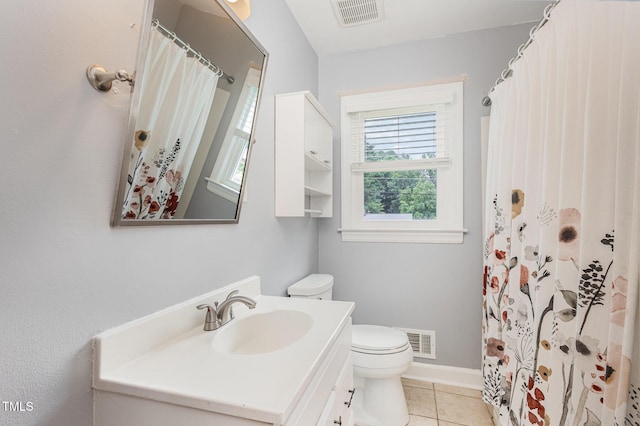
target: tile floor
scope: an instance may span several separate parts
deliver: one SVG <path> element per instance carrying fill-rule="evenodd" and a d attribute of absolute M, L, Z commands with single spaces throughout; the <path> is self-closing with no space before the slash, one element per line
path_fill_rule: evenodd
<path fill-rule="evenodd" d="M 410 415 L 409 426 L 493 426 L 491 411 L 488 405 L 481 400 L 481 394 L 480 390 L 475 390 L 408 379 L 402 379 L 405 394 Z"/>

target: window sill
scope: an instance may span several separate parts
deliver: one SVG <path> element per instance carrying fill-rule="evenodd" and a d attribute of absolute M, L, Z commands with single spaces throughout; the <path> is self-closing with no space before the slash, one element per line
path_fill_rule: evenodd
<path fill-rule="evenodd" d="M 239 196 L 239 192 L 233 189 L 219 183 L 209 178 L 204 178 L 207 182 L 207 188 L 209 191 L 214 193 L 232 202 L 237 203 Z"/>
<path fill-rule="evenodd" d="M 467 229 L 447 230 L 436 229 L 430 230 L 400 229 L 341 229 L 337 230 L 342 234 L 342 242 L 370 242 L 393 243 L 426 243 L 449 244 L 459 244 L 463 243 L 463 236 Z"/>

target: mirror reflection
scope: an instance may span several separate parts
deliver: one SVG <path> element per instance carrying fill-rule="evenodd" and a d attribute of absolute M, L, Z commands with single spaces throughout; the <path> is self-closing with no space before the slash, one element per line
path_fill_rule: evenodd
<path fill-rule="evenodd" d="M 244 26 L 215 0 L 156 0 L 153 4 L 150 31 L 143 39 L 147 39 L 143 65 L 139 66 L 134 90 L 130 128 L 131 135 L 127 144 L 114 219 L 114 225 L 126 225 L 233 222 L 238 221 L 251 145 L 253 127 L 256 117 L 262 78 L 267 56 L 265 51 Z"/>

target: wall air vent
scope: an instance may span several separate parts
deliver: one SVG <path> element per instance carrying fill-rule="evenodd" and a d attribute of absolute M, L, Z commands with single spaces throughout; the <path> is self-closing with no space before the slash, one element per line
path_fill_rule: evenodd
<path fill-rule="evenodd" d="M 332 0 L 333 8 L 339 24 L 342 27 L 348 27 L 380 21 L 384 17 L 382 0 Z"/>
<path fill-rule="evenodd" d="M 430 359 L 436 359 L 435 348 L 435 331 L 410 329 L 395 327 L 393 327 L 407 334 L 409 341 L 414 353 L 414 357 Z"/>

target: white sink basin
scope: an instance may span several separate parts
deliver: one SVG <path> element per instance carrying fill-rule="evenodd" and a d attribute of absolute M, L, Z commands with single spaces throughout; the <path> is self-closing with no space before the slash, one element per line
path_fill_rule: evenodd
<path fill-rule="evenodd" d="M 295 310 L 272 310 L 274 311 L 250 313 L 247 317 L 235 319 L 219 331 L 212 342 L 214 349 L 220 352 L 231 354 L 261 354 L 276 351 L 287 347 L 301 339 L 311 329 L 313 322 L 312 316 L 304 312 Z"/>

